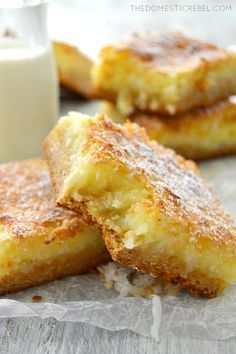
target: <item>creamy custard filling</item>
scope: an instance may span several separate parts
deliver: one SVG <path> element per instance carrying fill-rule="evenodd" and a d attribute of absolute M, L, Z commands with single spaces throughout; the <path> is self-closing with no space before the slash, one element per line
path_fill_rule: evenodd
<path fill-rule="evenodd" d="M 167 70 L 155 65 L 151 66 L 139 60 L 134 56 L 128 54 L 120 53 L 112 50 L 93 67 L 92 74 L 95 84 L 99 90 L 107 92 L 116 98 L 116 103 L 121 113 L 125 115 L 129 114 L 138 109 L 143 110 L 158 111 L 173 114 L 184 111 L 198 106 L 202 106 L 204 102 L 209 104 L 226 97 L 234 92 L 235 85 L 232 79 L 232 74 L 235 70 L 235 58 L 226 58 L 213 60 L 205 65 L 200 64 L 184 66 L 176 65 Z M 221 91 L 224 86 L 224 92 Z"/>
<path fill-rule="evenodd" d="M 22 272 L 27 271 L 35 265 L 41 262 L 51 262 L 59 257 L 61 260 L 69 255 L 73 255 L 79 252 L 86 254 L 86 249 L 102 249 L 103 245 L 103 241 L 99 234 L 91 229 L 87 228 L 82 232 L 78 232 L 72 237 L 65 240 L 55 240 L 48 244 L 45 242 L 46 238 L 45 235 L 36 235 L 29 238 L 14 239 L 14 238 L 6 236 L 4 240 L 1 241 L 0 256 L 0 278 L 13 274 L 18 271 Z"/>
<path fill-rule="evenodd" d="M 142 182 L 138 176 L 133 175 L 121 168 L 118 178 L 117 166 L 110 164 L 97 164 L 93 165 L 89 163 L 82 166 L 79 162 L 80 169 L 67 182 L 74 191 L 72 195 L 75 200 L 83 200 L 86 204 L 87 209 L 89 214 L 95 217 L 99 223 L 123 236 L 124 247 L 131 249 L 137 247 L 142 247 L 149 244 L 154 244 L 157 258 L 164 254 L 171 256 L 177 256 L 178 260 L 186 274 L 193 271 L 198 271 L 212 278 L 221 279 L 225 282 L 229 283 L 236 280 L 236 275 L 235 263 L 232 255 L 228 254 L 227 255 L 221 254 L 222 251 L 211 245 L 202 252 L 201 248 L 198 243 L 197 237 L 191 236 L 189 231 L 181 221 L 163 214 L 159 212 L 150 192 L 142 186 Z"/>

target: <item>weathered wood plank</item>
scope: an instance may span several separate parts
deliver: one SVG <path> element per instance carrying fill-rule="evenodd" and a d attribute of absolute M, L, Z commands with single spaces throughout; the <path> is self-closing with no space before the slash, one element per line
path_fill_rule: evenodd
<path fill-rule="evenodd" d="M 235 353 L 236 349 L 236 343 L 235 339 L 223 341 L 205 341 L 194 339 L 187 340 L 175 338 L 163 338 L 159 344 L 152 340 L 141 336 L 128 331 L 110 332 L 88 325 L 77 323 L 72 323 L 58 322 L 53 319 L 48 319 L 42 320 L 35 317 L 30 319 L 4 319 L 0 320 L 0 353 L 8 354 L 29 354 L 33 353 L 42 354 L 57 354 L 61 353 L 70 354 L 130 354 L 135 353 L 139 354 L 149 353 L 172 354 L 180 353 L 183 354 L 197 354 L 201 353 L 214 354 L 228 354 Z"/>

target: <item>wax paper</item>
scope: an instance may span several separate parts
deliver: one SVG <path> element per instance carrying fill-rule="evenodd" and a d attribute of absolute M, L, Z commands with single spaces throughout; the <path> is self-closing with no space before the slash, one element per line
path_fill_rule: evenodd
<path fill-rule="evenodd" d="M 53 317 L 60 321 L 73 321 L 83 322 L 101 327 L 111 331 L 126 329 L 157 339 L 164 336 L 174 336 L 188 338 L 194 337 L 205 339 L 215 339 L 219 340 L 235 336 L 236 332 L 236 286 L 229 287 L 217 298 L 208 300 L 188 295 L 185 291 L 181 291 L 175 295 L 161 296 L 155 296 L 149 299 L 133 297 L 120 298 L 115 290 L 105 288 L 101 279 L 98 274 L 90 274 L 65 279 L 14 294 L 5 296 L 0 299 L 0 317 L 24 317 L 37 316 L 42 318 Z M 231 157 L 200 164 L 202 173 L 212 186 L 225 207 L 231 212 L 236 220 L 236 158 Z M 41 296 L 41 301 L 35 303 L 31 298 L 36 295 Z"/>

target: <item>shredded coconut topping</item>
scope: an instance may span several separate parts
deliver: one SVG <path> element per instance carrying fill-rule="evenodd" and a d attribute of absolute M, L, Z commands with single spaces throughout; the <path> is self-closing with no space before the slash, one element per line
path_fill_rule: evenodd
<path fill-rule="evenodd" d="M 169 283 L 142 273 L 136 270 L 131 269 L 123 266 L 118 263 L 114 262 L 109 262 L 108 264 L 98 267 L 98 270 L 104 282 L 105 288 L 114 288 L 118 292 L 120 297 L 132 296 L 145 297 L 150 297 L 153 295 L 173 295 L 177 293 L 180 289 L 179 285 Z"/>

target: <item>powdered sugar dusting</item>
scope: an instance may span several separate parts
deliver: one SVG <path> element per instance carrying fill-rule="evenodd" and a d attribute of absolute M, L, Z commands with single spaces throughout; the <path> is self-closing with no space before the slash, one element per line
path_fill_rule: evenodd
<path fill-rule="evenodd" d="M 38 159 L 21 162 L 16 162 L 0 165 L 0 224 L 7 228 L 8 232 L 13 236 L 22 237 L 27 237 L 34 233 L 46 234 L 51 225 L 55 229 L 60 230 L 61 235 L 66 227 L 70 227 L 71 231 L 75 228 L 83 227 L 83 224 L 77 214 L 59 207 L 56 207 L 54 197 L 52 192 L 48 170 L 45 161 Z"/>
<path fill-rule="evenodd" d="M 192 233 L 196 238 L 203 237 L 214 240 L 214 242 L 220 246 L 231 242 L 236 249 L 236 230 L 232 223 L 231 215 L 223 211 L 219 202 L 203 179 L 190 168 L 188 161 L 177 155 L 171 150 L 163 147 L 155 142 L 148 139 L 143 129 L 136 124 L 128 123 L 122 126 L 113 123 L 107 118 L 101 115 L 97 116 L 90 128 L 85 145 L 88 144 L 92 154 L 94 161 L 109 160 L 115 161 L 118 166 L 127 168 L 132 175 L 143 179 L 145 187 L 151 190 L 153 197 L 154 203 L 159 203 L 158 207 L 162 209 L 165 214 L 175 217 L 177 216 L 186 224 L 196 225 Z"/>

